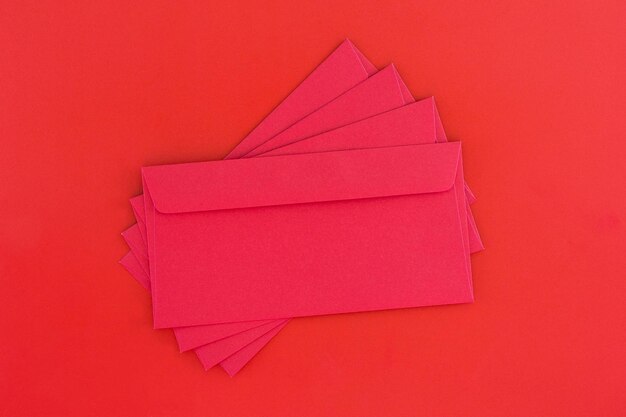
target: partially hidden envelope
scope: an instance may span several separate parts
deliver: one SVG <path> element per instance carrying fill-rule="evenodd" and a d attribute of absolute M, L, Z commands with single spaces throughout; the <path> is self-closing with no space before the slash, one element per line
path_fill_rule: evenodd
<path fill-rule="evenodd" d="M 347 39 L 328 57 L 285 99 L 249 134 L 230 152 L 227 158 L 239 158 L 310 113 L 316 110 L 364 80 L 369 76 L 374 74 L 378 71 L 350 41 Z"/>
<path fill-rule="evenodd" d="M 258 352 L 278 334 L 287 323 L 286 321 L 244 347 L 232 355 L 223 360 L 220 365 L 231 377 L 238 373 Z"/>
<path fill-rule="evenodd" d="M 142 170 L 155 328 L 160 328 L 377 310 L 469 302 L 473 300 L 467 240 L 467 217 L 460 143 L 440 143 L 427 145 L 415 145 L 149 167 Z"/>

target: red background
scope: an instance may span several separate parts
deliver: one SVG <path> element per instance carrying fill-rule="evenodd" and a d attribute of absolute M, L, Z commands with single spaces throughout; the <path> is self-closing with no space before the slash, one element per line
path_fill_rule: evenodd
<path fill-rule="evenodd" d="M 626 167 L 625 3 L 621 1 L 497 2 L 453 1 L 320 1 L 301 3 L 287 0 L 270 2 L 232 1 L 219 5 L 202 2 L 1 2 L 0 16 L 0 416 L 250 416 L 618 416 L 626 414 Z M 172 332 L 151 330 L 150 298 L 116 262 L 128 250 L 118 234 L 133 222 L 128 198 L 140 192 L 140 165 L 221 158 L 348 35 L 378 67 L 394 61 L 416 97 L 436 96 L 449 137 L 463 140 L 467 180 L 478 197 L 474 210 L 487 250 L 473 257 L 476 304 L 293 320 L 234 380 L 217 368 L 205 373 L 193 353 L 179 354 Z"/>

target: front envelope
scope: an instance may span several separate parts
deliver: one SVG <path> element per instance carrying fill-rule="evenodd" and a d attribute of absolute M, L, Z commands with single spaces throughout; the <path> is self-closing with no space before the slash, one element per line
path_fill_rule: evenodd
<path fill-rule="evenodd" d="M 427 145 L 405 146 L 149 167 L 143 171 L 155 328 L 170 327 L 340 313 L 468 302 L 473 300 L 468 252 L 463 248 L 467 233 L 466 205 L 459 142 Z"/>

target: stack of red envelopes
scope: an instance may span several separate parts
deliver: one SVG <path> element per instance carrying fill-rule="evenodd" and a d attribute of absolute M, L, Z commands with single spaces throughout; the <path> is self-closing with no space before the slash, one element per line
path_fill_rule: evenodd
<path fill-rule="evenodd" d="M 144 194 L 130 200 L 138 223 L 122 233 L 131 250 L 120 262 L 152 295 L 154 328 L 173 328 L 182 352 L 193 349 L 206 369 L 220 364 L 232 377 L 294 317 L 473 302 L 470 254 L 483 248 L 469 206 L 475 199 L 464 182 L 460 143 L 447 141 L 433 98 L 415 100 L 392 65 L 378 71 L 348 39 L 325 60 L 222 161 L 145 167 L 142 171 Z"/>

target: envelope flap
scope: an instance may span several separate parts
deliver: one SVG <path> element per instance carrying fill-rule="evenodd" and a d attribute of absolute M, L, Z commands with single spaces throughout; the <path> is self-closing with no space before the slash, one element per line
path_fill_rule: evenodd
<path fill-rule="evenodd" d="M 365 71 L 367 72 L 368 76 L 375 74 L 378 70 L 363 54 L 348 38 L 344 42 L 348 44 L 352 49 L 357 56 L 361 63 Z"/>
<path fill-rule="evenodd" d="M 454 183 L 460 152 L 460 142 L 435 144 L 291 155 L 148 167 L 142 170 L 144 185 L 149 191 L 156 209 L 163 213 L 178 213 L 333 201 L 441 192 L 450 189 Z"/>

